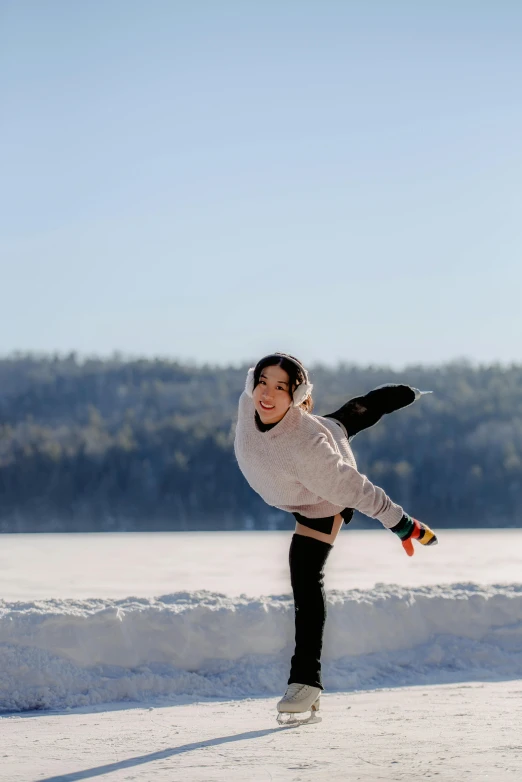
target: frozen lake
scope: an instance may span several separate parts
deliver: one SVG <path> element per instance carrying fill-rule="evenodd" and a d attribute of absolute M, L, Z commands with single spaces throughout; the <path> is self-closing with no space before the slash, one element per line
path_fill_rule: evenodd
<path fill-rule="evenodd" d="M 232 596 L 243 594 L 250 596 L 289 594 L 290 590 L 287 555 L 292 532 L 286 531 L 244 531 L 240 532 L 204 532 L 4 535 L 0 536 L 0 597 L 7 601 L 48 599 L 121 598 L 130 596 L 151 597 L 182 591 L 208 590 Z M 342 530 L 327 564 L 325 583 L 327 589 L 370 589 L 377 583 L 411 586 L 472 582 L 482 584 L 515 583 L 522 581 L 522 530 L 437 530 L 439 546 L 429 549 L 416 548 L 416 555 L 411 559 L 406 556 L 396 536 L 379 528 L 374 531 Z"/>

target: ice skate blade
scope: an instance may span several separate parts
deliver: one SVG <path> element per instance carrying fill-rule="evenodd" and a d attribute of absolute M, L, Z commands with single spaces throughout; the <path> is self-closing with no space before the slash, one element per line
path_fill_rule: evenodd
<path fill-rule="evenodd" d="M 295 727 L 303 725 L 318 723 L 322 721 L 322 717 L 318 715 L 316 710 L 312 710 L 310 715 L 307 717 L 303 717 L 299 714 L 291 713 L 279 713 L 277 717 L 277 723 L 284 727 Z"/>

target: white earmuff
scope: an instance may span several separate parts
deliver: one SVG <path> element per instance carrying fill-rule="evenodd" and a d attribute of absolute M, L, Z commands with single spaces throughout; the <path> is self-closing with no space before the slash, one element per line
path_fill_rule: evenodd
<path fill-rule="evenodd" d="M 310 397 L 313 389 L 313 383 L 305 382 L 298 385 L 293 394 L 293 406 L 298 407 Z"/>
<path fill-rule="evenodd" d="M 248 371 L 245 384 L 245 391 L 248 396 L 251 397 L 253 396 L 254 386 L 254 367 L 251 367 Z"/>

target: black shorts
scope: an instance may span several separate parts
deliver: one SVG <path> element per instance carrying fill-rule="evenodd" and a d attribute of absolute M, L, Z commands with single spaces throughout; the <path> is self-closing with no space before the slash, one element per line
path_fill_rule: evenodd
<path fill-rule="evenodd" d="M 328 535 L 332 532 L 334 520 L 334 516 L 311 519 L 303 516 L 296 512 L 292 514 L 299 523 L 309 528 Z M 352 519 L 354 511 L 352 508 L 346 508 L 340 512 L 345 524 L 348 524 Z"/>

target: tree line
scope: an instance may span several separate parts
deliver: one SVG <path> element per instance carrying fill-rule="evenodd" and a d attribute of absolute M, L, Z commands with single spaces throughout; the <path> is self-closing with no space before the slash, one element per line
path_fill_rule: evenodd
<path fill-rule="evenodd" d="M 192 365 L 160 359 L 82 358 L 73 353 L 66 356 L 16 354 L 0 359 L 0 532 L 280 528 L 292 528 L 292 516 L 268 507 L 250 488 L 238 469 L 232 449 L 238 398 L 244 386 L 247 366 Z M 343 364 L 333 367 L 318 365 L 310 367 L 316 414 L 331 412 L 347 400 L 384 383 L 406 383 L 434 393 L 385 418 L 377 426 L 358 435 L 352 443 L 360 470 L 412 514 L 438 527 L 520 526 L 522 501 L 522 365 L 477 366 L 461 361 L 438 366 L 414 365 L 399 371 L 384 367 Z M 376 522 L 358 515 L 356 525 L 374 527 Z"/>

